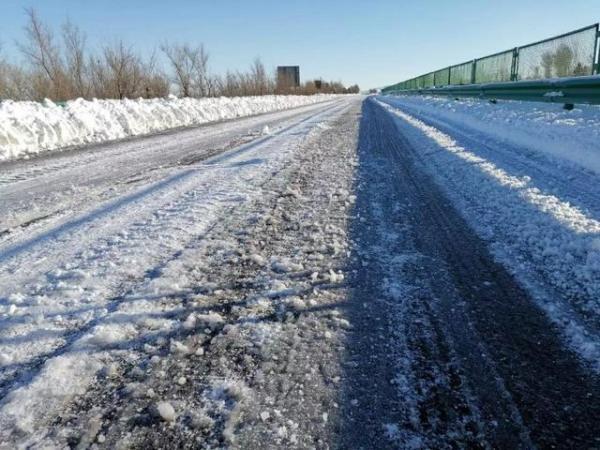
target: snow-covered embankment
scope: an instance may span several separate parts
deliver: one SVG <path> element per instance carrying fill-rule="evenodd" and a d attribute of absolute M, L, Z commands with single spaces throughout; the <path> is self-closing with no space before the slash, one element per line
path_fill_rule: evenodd
<path fill-rule="evenodd" d="M 48 100 L 43 103 L 5 101 L 0 103 L 0 161 L 12 160 L 47 151 L 61 149 L 69 146 L 102 142 L 161 131 L 169 129 L 246 116 L 313 104 L 334 99 L 336 95 L 292 96 L 271 95 L 255 97 L 218 98 L 195 99 L 185 98 L 122 100 L 95 100 L 89 101 L 81 99 L 67 102 L 63 107 Z"/>

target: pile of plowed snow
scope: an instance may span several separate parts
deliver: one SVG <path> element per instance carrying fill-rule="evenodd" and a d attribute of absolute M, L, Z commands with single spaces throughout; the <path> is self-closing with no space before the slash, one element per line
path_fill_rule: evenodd
<path fill-rule="evenodd" d="M 184 126 L 188 126 L 313 104 L 334 99 L 336 95 L 290 96 L 281 96 L 272 95 L 255 97 L 219 98 L 196 99 L 171 97 L 167 99 L 109 100 L 95 100 L 89 101 L 81 99 L 68 102 L 62 107 L 46 99 L 45 103 L 4 101 L 0 103 L 0 161 L 26 157 L 30 155 L 75 145 L 102 142 L 126 137 L 146 134 Z"/>
<path fill-rule="evenodd" d="M 405 112 L 426 114 L 430 119 L 440 119 L 454 127 L 469 128 L 470 134 L 484 134 L 493 137 L 498 141 L 521 147 L 526 156 L 531 150 L 555 159 L 558 164 L 567 161 L 600 174 L 600 106 L 577 104 L 572 111 L 564 110 L 561 104 L 520 101 L 502 101 L 496 104 L 480 99 L 454 99 L 426 96 L 387 96 L 382 99 L 391 105 L 401 107 Z"/>

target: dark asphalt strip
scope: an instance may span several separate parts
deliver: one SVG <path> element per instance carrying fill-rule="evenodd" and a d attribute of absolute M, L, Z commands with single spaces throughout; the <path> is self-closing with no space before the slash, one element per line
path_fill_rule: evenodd
<path fill-rule="evenodd" d="M 485 244 L 468 226 L 439 188 L 425 172 L 423 165 L 427 163 L 400 133 L 392 117 L 374 102 L 367 100 L 364 105 L 359 152 L 362 164 L 374 157 L 385 158 L 395 189 L 382 193 L 380 200 L 388 203 L 409 201 L 411 207 L 402 212 L 411 226 L 415 249 L 430 263 L 422 265 L 422 271 L 413 275 L 428 283 L 432 296 L 422 300 L 430 302 L 439 332 L 460 364 L 459 372 L 473 396 L 471 400 L 480 413 L 484 445 L 499 448 L 595 448 L 600 446 L 600 384 L 598 378 L 583 367 L 576 356 L 565 348 L 558 331 L 527 293 L 501 265 L 494 261 Z M 472 441 L 467 443 L 457 435 L 435 436 L 436 428 L 423 426 L 419 431 L 430 434 L 430 441 L 444 447 L 477 445 Z M 454 404 L 446 402 L 430 402 L 428 408 L 441 420 L 455 416 Z M 449 367 L 446 363 L 431 361 L 439 367 Z M 376 182 L 367 178 L 362 183 Z M 425 374 L 414 373 L 415 378 Z"/>

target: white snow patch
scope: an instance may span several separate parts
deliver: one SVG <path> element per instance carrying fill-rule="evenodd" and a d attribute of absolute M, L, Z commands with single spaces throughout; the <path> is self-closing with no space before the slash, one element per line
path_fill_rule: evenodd
<path fill-rule="evenodd" d="M 162 402 L 157 403 L 156 407 L 159 414 L 162 419 L 168 422 L 172 422 L 175 421 L 177 416 L 174 408 L 170 403 L 165 401 L 160 401 Z"/>
<path fill-rule="evenodd" d="M 548 155 L 576 164 L 600 174 L 600 107 L 593 105 L 577 105 L 573 111 L 564 110 L 558 103 L 539 103 L 523 101 L 504 101 L 494 104 L 479 99 L 464 99 L 458 100 L 435 97 L 404 96 L 400 98 L 384 97 L 386 103 L 412 109 L 428 116 L 467 126 L 471 130 L 492 136 L 500 142 L 505 142 Z M 561 98 L 562 92 L 557 91 L 547 94 L 551 98 Z"/>
<path fill-rule="evenodd" d="M 248 258 L 255 264 L 262 267 L 263 265 L 264 267 L 267 263 L 267 259 L 262 256 L 258 254 L 251 254 Z"/>
<path fill-rule="evenodd" d="M 192 99 L 192 98 L 101 100 L 95 99 L 91 101 L 80 99 L 68 101 L 63 108 L 48 100 L 43 103 L 33 102 L 18 102 L 7 100 L 0 103 L 0 161 L 9 160 L 75 145 L 101 142 L 157 132 L 169 129 L 258 114 L 328 101 L 338 97 L 334 95 L 292 96 L 269 95 L 254 97 L 219 98 Z M 269 134 L 270 130 L 266 126 L 262 134 Z"/>
<path fill-rule="evenodd" d="M 564 93 L 561 91 L 551 91 L 553 92 L 548 92 L 544 94 L 544 97 L 548 97 L 552 98 L 559 97 L 564 97 Z"/>
<path fill-rule="evenodd" d="M 55 413 L 76 396 L 84 394 L 91 381 L 90 375 L 99 371 L 103 366 L 97 359 L 82 357 L 76 353 L 60 356 L 47 361 L 38 376 L 30 383 L 9 393 L 4 399 L 0 419 L 0 441 L 11 442 L 4 434 L 15 428 L 27 433 L 32 432 L 40 422 L 46 422 L 55 417 Z M 45 408 L 38 408 L 43 404 Z"/>
<path fill-rule="evenodd" d="M 209 328 L 211 330 L 215 330 L 221 327 L 225 322 L 225 320 L 223 316 L 215 312 L 211 312 L 207 314 L 200 314 L 196 316 L 197 322 L 203 327 Z"/>
<path fill-rule="evenodd" d="M 170 346 L 171 353 L 182 355 L 186 355 L 191 353 L 192 352 L 188 346 L 181 342 L 180 341 L 172 340 Z"/>

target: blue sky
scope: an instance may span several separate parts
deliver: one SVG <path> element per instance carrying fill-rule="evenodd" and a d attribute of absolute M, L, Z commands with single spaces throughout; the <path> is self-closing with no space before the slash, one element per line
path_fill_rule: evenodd
<path fill-rule="evenodd" d="M 304 0 L 300 1 L 170 0 L 93 0 L 0 0 L 0 40 L 3 44 L 3 53 L 11 59 L 20 58 L 14 44 L 23 34 L 24 17 L 23 8 L 33 5 L 45 21 L 56 28 L 67 16 L 87 33 L 89 46 L 95 47 L 121 38 L 146 54 L 165 40 L 204 43 L 209 50 L 211 69 L 216 72 L 246 68 L 256 56 L 260 56 L 268 68 L 289 64 L 300 64 L 302 79 L 321 76 L 325 79 L 340 80 L 347 84 L 357 83 L 363 88 L 384 86 L 435 69 L 561 33 L 600 21 L 600 0 L 442 0 L 322 1 Z"/>

